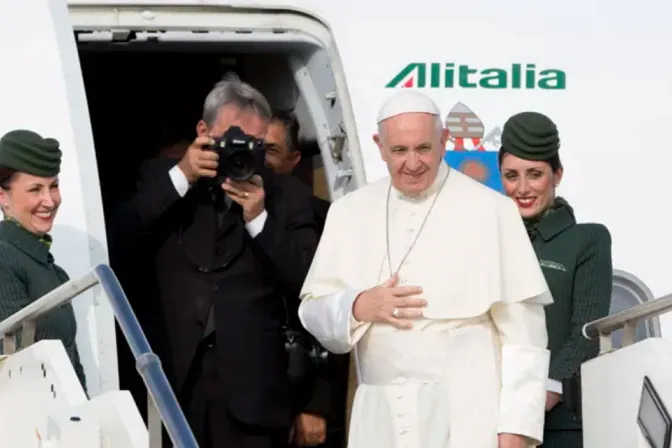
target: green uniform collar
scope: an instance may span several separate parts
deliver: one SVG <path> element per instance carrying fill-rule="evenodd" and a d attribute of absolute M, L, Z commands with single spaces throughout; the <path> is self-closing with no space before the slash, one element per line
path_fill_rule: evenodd
<path fill-rule="evenodd" d="M 0 240 L 8 242 L 36 260 L 44 264 L 50 263 L 54 261 L 52 254 L 50 252 L 51 238 L 48 234 L 40 237 L 26 230 L 15 221 L 7 218 L 0 222 Z"/>
<path fill-rule="evenodd" d="M 577 223 L 572 208 L 565 199 L 558 197 L 550 208 L 537 217 L 524 220 L 531 241 L 538 235 L 545 241 L 550 240 L 562 232 Z"/>

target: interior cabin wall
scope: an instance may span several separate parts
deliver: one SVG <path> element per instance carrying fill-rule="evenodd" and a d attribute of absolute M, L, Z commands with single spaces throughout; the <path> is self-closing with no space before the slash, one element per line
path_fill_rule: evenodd
<path fill-rule="evenodd" d="M 268 100 L 272 107 L 284 110 L 290 110 L 296 115 L 300 125 L 299 138 L 303 155 L 301 162 L 297 167 L 294 174 L 312 188 L 314 179 L 313 172 L 314 168 L 313 159 L 315 153 L 319 154 L 315 140 L 315 129 L 306 104 L 294 80 L 294 74 L 291 70 L 286 55 L 274 53 L 276 54 L 260 54 L 250 55 L 243 59 L 241 66 L 241 77 L 259 90 Z"/>
<path fill-rule="evenodd" d="M 211 87 L 222 76 L 217 59 L 197 54 L 181 54 L 118 52 L 95 53 L 81 52 L 80 56 L 95 145 L 105 210 L 113 207 L 133 193 L 135 189 L 134 174 L 143 160 L 155 156 L 162 147 L 183 139 L 192 140 L 201 111 L 203 99 Z"/>

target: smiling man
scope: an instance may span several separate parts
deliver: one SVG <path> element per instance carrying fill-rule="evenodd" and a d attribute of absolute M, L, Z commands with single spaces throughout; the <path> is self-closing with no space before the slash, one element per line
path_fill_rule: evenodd
<path fill-rule="evenodd" d="M 302 154 L 299 145 L 299 124 L 295 115 L 291 112 L 283 110 L 274 109 L 272 115 L 264 141 L 265 143 L 265 164 L 278 174 L 290 174 L 294 172 L 302 158 Z M 312 200 L 314 212 L 314 217 L 320 233 L 324 226 L 330 203 L 325 200 L 313 195 Z"/>
<path fill-rule="evenodd" d="M 386 448 L 394 445 L 412 448 L 521 448 L 542 443 L 546 382 L 549 358 L 543 306 L 553 301 L 514 203 L 508 198 L 451 168 L 443 161 L 447 134 L 443 128 L 438 108 L 428 97 L 414 90 L 400 90 L 381 106 L 375 140 L 390 176 L 368 185 L 333 203 L 323 235 L 302 291 L 299 315 L 304 326 L 328 349 L 336 354 L 355 350 L 359 383 L 353 405 L 348 448 Z"/>
<path fill-rule="evenodd" d="M 301 160 L 301 153 L 299 149 L 299 126 L 298 121 L 292 112 L 275 109 L 272 116 L 265 139 L 265 156 L 266 164 L 279 174 L 291 174 Z"/>

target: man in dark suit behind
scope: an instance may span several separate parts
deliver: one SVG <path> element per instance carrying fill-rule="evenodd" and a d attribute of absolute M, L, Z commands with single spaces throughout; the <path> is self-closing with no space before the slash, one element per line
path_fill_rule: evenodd
<path fill-rule="evenodd" d="M 203 149 L 232 126 L 238 126 L 247 134 L 263 140 L 271 117 L 271 110 L 265 98 L 252 87 L 234 78 L 218 83 L 206 98 L 202 117 L 197 126 L 197 137 L 180 160 L 161 158 L 152 161 L 143 171 L 140 187 L 135 196 L 116 211 L 112 228 L 115 252 L 144 253 L 156 285 L 162 324 L 153 326 L 150 343 L 160 345 L 166 341 L 170 360 L 167 367 L 179 400 L 201 447 L 272 448 L 286 446 L 292 421 L 292 404 L 283 331 L 286 316 L 283 298 L 296 300 L 316 248 L 318 238 L 310 193 L 298 180 L 263 169 L 249 181 L 237 182 L 217 178 L 218 157 L 216 152 Z M 144 309 L 144 318 L 148 320 L 152 310 Z"/>
<path fill-rule="evenodd" d="M 275 108 L 272 112 L 272 117 L 265 140 L 265 155 L 266 163 L 274 172 L 282 174 L 291 174 L 295 169 L 301 160 L 302 154 L 300 150 L 298 137 L 299 133 L 299 125 L 297 120 L 293 113 Z M 316 223 L 321 232 L 324 226 L 330 203 L 316 196 L 313 196 L 313 204 L 315 215 Z"/>
<path fill-rule="evenodd" d="M 304 389 L 296 394 L 298 413 L 294 423 L 294 446 L 314 446 L 338 448 L 344 445 L 348 366 L 348 356 L 342 355 L 328 354 L 326 365 L 321 367 L 315 376 L 306 380 Z M 299 124 L 293 113 L 275 109 L 265 139 L 265 154 L 266 164 L 278 173 L 289 174 L 293 172 L 301 159 L 298 137 L 299 131 Z M 320 235 L 325 223 L 330 203 L 313 195 L 313 211 Z M 293 310 L 295 315 L 299 310 Z M 320 444 L 325 439 L 326 443 Z"/>

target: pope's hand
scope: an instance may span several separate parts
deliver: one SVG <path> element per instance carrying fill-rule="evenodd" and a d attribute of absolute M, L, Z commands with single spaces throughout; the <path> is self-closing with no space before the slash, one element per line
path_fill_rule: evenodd
<path fill-rule="evenodd" d="M 427 304 L 425 300 L 417 297 L 412 297 L 422 293 L 422 288 L 415 286 L 397 286 L 399 275 L 395 273 L 391 278 L 384 283 L 361 293 L 355 300 L 353 306 L 353 317 L 360 322 L 371 322 L 388 323 L 400 329 L 411 329 L 412 325 L 410 319 L 422 317 L 422 308 Z"/>

